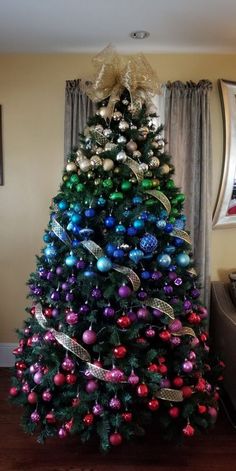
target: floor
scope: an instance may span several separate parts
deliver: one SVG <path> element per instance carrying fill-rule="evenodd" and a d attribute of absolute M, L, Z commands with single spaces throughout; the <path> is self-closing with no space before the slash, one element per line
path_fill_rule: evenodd
<path fill-rule="evenodd" d="M 24 434 L 19 425 L 20 409 L 12 406 L 7 401 L 7 393 L 9 386 L 10 371 L 4 367 L 0 371 L 0 471 L 139 471 L 177 471 L 181 470 L 192 471 L 236 471 L 236 431 L 229 422 L 222 411 L 214 431 L 208 435 L 195 437 L 188 442 L 181 448 L 176 448 L 164 442 L 150 430 L 144 441 L 127 444 L 113 450 L 109 454 L 104 456 L 94 447 L 90 444 L 85 446 L 78 443 L 78 439 L 73 437 L 65 440 L 51 439 L 44 445 L 40 445 L 36 442 L 34 437 L 30 437 Z"/>

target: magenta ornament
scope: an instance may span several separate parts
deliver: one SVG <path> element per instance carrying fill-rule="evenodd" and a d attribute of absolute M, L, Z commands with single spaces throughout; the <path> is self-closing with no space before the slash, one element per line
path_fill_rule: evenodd
<path fill-rule="evenodd" d="M 60 428 L 58 432 L 58 434 L 59 438 L 63 439 L 67 437 L 67 432 L 64 428 Z"/>
<path fill-rule="evenodd" d="M 88 394 L 89 392 L 89 394 L 94 392 L 98 389 L 98 385 L 97 381 L 91 379 L 91 380 L 88 381 L 86 385 L 86 390 Z"/>
<path fill-rule="evenodd" d="M 125 376 L 123 371 L 119 369 L 114 367 L 112 370 L 106 373 L 106 377 L 107 381 L 117 383 L 125 381 Z"/>
<path fill-rule="evenodd" d="M 171 384 L 168 378 L 163 378 L 162 380 L 161 378 L 160 384 L 161 388 L 169 388 Z"/>
<path fill-rule="evenodd" d="M 78 323 L 78 313 L 74 312 L 75 311 L 71 311 L 66 314 L 66 320 L 67 324 L 72 325 L 74 325 Z"/>
<path fill-rule="evenodd" d="M 191 346 L 194 347 L 198 346 L 199 344 L 199 339 L 196 337 L 194 337 L 191 342 Z"/>
<path fill-rule="evenodd" d="M 193 369 L 193 363 L 191 361 L 185 360 L 182 366 L 182 370 L 186 373 L 191 373 Z"/>
<path fill-rule="evenodd" d="M 43 341 L 50 343 L 55 341 L 55 338 L 52 332 L 51 331 L 47 331 L 44 335 L 43 339 L 45 340 Z"/>
<path fill-rule="evenodd" d="M 97 403 L 93 406 L 92 411 L 95 416 L 99 416 L 103 414 L 104 410 L 103 406 L 101 404 Z"/>
<path fill-rule="evenodd" d="M 132 385 L 137 385 L 139 383 L 140 379 L 133 371 L 128 378 L 128 383 Z"/>
<path fill-rule="evenodd" d="M 173 336 L 172 338 L 171 336 L 170 343 L 175 347 L 179 346 L 181 342 L 181 338 L 179 337 L 177 337 Z"/>
<path fill-rule="evenodd" d="M 178 319 L 173 320 L 169 325 L 169 328 L 170 332 L 177 332 L 182 329 L 182 322 Z"/>
<path fill-rule="evenodd" d="M 33 379 L 36 384 L 41 384 L 43 376 L 43 374 L 39 371 L 35 373 L 33 377 Z"/>
<path fill-rule="evenodd" d="M 139 308 L 137 312 L 137 315 L 138 319 L 145 320 L 147 320 L 149 316 L 149 312 L 147 308 L 145 307 L 141 307 L 143 308 Z"/>
<path fill-rule="evenodd" d="M 65 358 L 62 363 L 62 368 L 66 371 L 70 371 L 74 369 L 75 368 L 75 364 L 74 360 L 69 357 L 65 357 Z"/>
<path fill-rule="evenodd" d="M 196 360 L 196 353 L 194 351 L 190 351 L 188 355 L 188 359 L 193 362 Z"/>
<path fill-rule="evenodd" d="M 154 329 L 150 327 L 145 331 L 145 335 L 147 338 L 151 338 L 155 337 L 156 333 Z"/>
<path fill-rule="evenodd" d="M 116 397 L 113 397 L 109 402 L 109 407 L 114 410 L 119 410 L 121 408 L 121 404 L 120 400 Z"/>
<path fill-rule="evenodd" d="M 45 390 L 42 394 L 42 399 L 46 402 L 50 402 L 52 398 L 52 394 L 50 390 Z"/>
<path fill-rule="evenodd" d="M 114 316 L 115 315 L 115 311 L 114 308 L 113 308 L 110 306 L 106 306 L 103 311 L 103 316 L 107 318 L 110 318 Z"/>
<path fill-rule="evenodd" d="M 94 344 L 95 343 L 97 339 L 97 335 L 96 332 L 91 329 L 87 329 L 89 330 L 85 330 L 82 336 L 82 339 L 85 344 L 90 345 Z"/>
<path fill-rule="evenodd" d="M 30 418 L 31 416 L 31 421 L 34 423 L 38 423 L 40 420 L 40 416 L 38 412 L 36 411 L 35 411 L 31 414 Z"/>
<path fill-rule="evenodd" d="M 30 388 L 28 383 L 26 382 L 25 382 L 22 387 L 22 392 L 26 393 L 27 395 L 30 391 Z"/>

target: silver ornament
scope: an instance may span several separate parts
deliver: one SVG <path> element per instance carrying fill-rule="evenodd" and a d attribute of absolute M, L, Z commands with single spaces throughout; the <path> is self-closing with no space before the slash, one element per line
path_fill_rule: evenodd
<path fill-rule="evenodd" d="M 102 125 L 99 124 L 95 126 L 94 130 L 98 132 L 103 132 L 104 129 Z"/>
<path fill-rule="evenodd" d="M 149 164 L 150 168 L 158 168 L 160 164 L 160 162 L 158 158 L 158 157 L 155 156 L 151 158 Z"/>
<path fill-rule="evenodd" d="M 114 173 L 117 174 L 121 173 L 120 172 L 120 168 L 119 167 L 115 167 L 114 169 Z"/>
<path fill-rule="evenodd" d="M 91 163 L 93 168 L 97 168 L 102 165 L 102 159 L 96 155 L 93 155 L 90 160 Z"/>
<path fill-rule="evenodd" d="M 84 172 L 88 172 L 91 168 L 91 162 L 87 159 L 85 159 L 81 161 L 79 165 L 81 171 Z"/>
<path fill-rule="evenodd" d="M 146 173 L 149 169 L 148 165 L 145 163 L 141 163 L 139 166 L 139 170 L 142 172 Z"/>
<path fill-rule="evenodd" d="M 116 148 L 117 146 L 115 143 L 109 142 L 105 145 L 105 150 L 108 151 L 110 151 Z"/>
<path fill-rule="evenodd" d="M 158 149 L 159 147 L 158 142 L 154 141 L 152 141 L 151 145 L 153 149 Z"/>
<path fill-rule="evenodd" d="M 133 124 L 130 126 L 131 131 L 132 130 L 136 130 L 137 128 L 137 126 Z"/>
<path fill-rule="evenodd" d="M 102 181 L 98 178 L 94 180 L 94 182 L 95 186 L 98 186 L 101 182 Z"/>
<path fill-rule="evenodd" d="M 117 153 L 116 157 L 116 161 L 119 162 L 124 163 L 127 159 L 127 154 L 123 151 L 121 151 Z"/>
<path fill-rule="evenodd" d="M 138 147 L 136 142 L 131 139 L 126 145 L 126 147 L 129 152 L 133 152 L 137 150 L 137 146 Z"/>
<path fill-rule="evenodd" d="M 105 128 L 107 129 L 104 129 L 103 133 L 105 137 L 110 137 L 112 133 L 112 130 L 109 128 Z"/>
<path fill-rule="evenodd" d="M 118 111 L 114 111 L 113 115 L 112 116 L 113 120 L 116 121 L 120 121 L 122 117 L 122 113 Z"/>
<path fill-rule="evenodd" d="M 139 158 L 140 160 L 141 155 L 142 155 L 140 151 L 137 150 L 133 152 L 132 156 L 133 158 L 138 160 Z"/>
<path fill-rule="evenodd" d="M 122 135 L 120 135 L 117 140 L 117 143 L 121 144 L 125 144 L 127 141 L 126 137 Z"/>
<path fill-rule="evenodd" d="M 66 166 L 66 171 L 69 173 L 77 171 L 77 167 L 75 163 L 73 162 L 68 162 Z"/>
<path fill-rule="evenodd" d="M 114 163 L 112 159 L 104 159 L 103 163 L 103 167 L 104 171 L 111 171 L 114 167 Z"/>
<path fill-rule="evenodd" d="M 152 157 L 154 154 L 155 153 L 151 150 L 149 150 L 147 154 L 149 156 L 147 157 Z"/>
<path fill-rule="evenodd" d="M 125 130 L 129 129 L 129 123 L 126 121 L 122 119 L 119 123 L 119 124 L 118 126 L 121 131 L 127 131 Z"/>

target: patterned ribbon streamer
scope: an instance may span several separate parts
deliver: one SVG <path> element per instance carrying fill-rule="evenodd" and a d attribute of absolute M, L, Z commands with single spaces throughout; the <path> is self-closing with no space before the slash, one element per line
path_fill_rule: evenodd
<path fill-rule="evenodd" d="M 186 326 L 186 327 L 181 328 L 180 330 L 176 332 L 172 332 L 173 337 L 174 336 L 178 336 L 189 335 L 193 337 L 196 337 L 196 335 L 193 329 L 189 327 Z"/>
<path fill-rule="evenodd" d="M 132 270 L 130 268 L 113 264 L 113 268 L 114 270 L 123 274 L 127 276 L 133 287 L 134 291 L 137 291 L 139 288 L 141 283 L 139 278 L 136 273 Z M 103 251 L 94 241 L 88 240 L 86 241 L 82 241 L 81 244 L 94 255 L 97 259 L 104 256 L 104 252 Z"/>
<path fill-rule="evenodd" d="M 172 402 L 182 402 L 183 400 L 183 396 L 182 391 L 168 388 L 163 388 L 156 393 L 155 396 L 160 399 L 165 400 Z"/>
<path fill-rule="evenodd" d="M 63 243 L 69 247 L 71 247 L 71 241 L 67 233 L 63 227 L 58 223 L 55 217 L 52 220 L 51 226 L 52 230 L 55 234 Z"/>
<path fill-rule="evenodd" d="M 165 195 L 165 194 L 160 191 L 156 190 L 147 190 L 146 189 L 145 194 L 148 194 L 152 196 L 161 202 L 165 208 L 168 214 L 170 213 L 171 209 L 171 205 L 169 200 Z"/>
<path fill-rule="evenodd" d="M 125 166 L 126 164 L 131 170 L 134 174 L 137 179 L 138 182 L 141 182 L 143 178 L 144 175 L 143 172 L 139 169 L 139 165 L 131 158 L 129 156 L 125 162 Z"/>
<path fill-rule="evenodd" d="M 173 308 L 167 303 L 160 299 L 156 298 L 150 298 L 143 302 L 143 304 L 144 304 L 155 309 L 158 309 L 169 317 L 173 320 L 175 319 L 174 312 Z"/>
<path fill-rule="evenodd" d="M 183 240 L 187 243 L 191 245 L 191 239 L 190 235 L 186 232 L 182 230 L 178 229 L 174 229 L 170 234 L 171 236 L 178 237 L 178 238 Z"/>

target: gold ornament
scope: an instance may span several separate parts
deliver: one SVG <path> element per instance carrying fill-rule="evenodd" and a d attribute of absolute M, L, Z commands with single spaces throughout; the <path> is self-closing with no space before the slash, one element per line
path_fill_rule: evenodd
<path fill-rule="evenodd" d="M 102 165 L 102 159 L 96 155 L 93 155 L 90 160 L 90 161 L 92 165 L 92 167 L 97 168 Z"/>
<path fill-rule="evenodd" d="M 158 157 L 155 156 L 151 158 L 149 162 L 150 169 L 151 168 L 158 168 L 160 164 L 160 159 L 159 161 Z"/>
<path fill-rule="evenodd" d="M 138 147 L 136 142 L 132 140 L 130 140 L 126 145 L 126 147 L 129 152 L 133 152 L 137 150 Z"/>
<path fill-rule="evenodd" d="M 142 127 L 138 129 L 138 133 L 142 136 L 147 136 L 147 135 L 149 132 L 149 128 L 147 127 Z"/>
<path fill-rule="evenodd" d="M 124 132 L 125 131 L 128 129 L 129 129 L 129 123 L 126 121 L 122 119 L 119 123 L 119 125 L 118 126 L 120 130 Z"/>
<path fill-rule="evenodd" d="M 109 142 L 105 145 L 105 151 L 110 151 L 117 147 L 117 145 L 115 143 Z"/>
<path fill-rule="evenodd" d="M 151 145 L 153 149 L 158 149 L 159 147 L 158 142 L 154 141 L 152 141 Z"/>
<path fill-rule="evenodd" d="M 114 163 L 112 159 L 104 159 L 103 163 L 103 167 L 104 171 L 108 172 L 109 171 L 113 170 L 114 166 Z"/>
<path fill-rule="evenodd" d="M 91 163 L 88 159 L 84 159 L 80 162 L 79 166 L 81 171 L 84 172 L 88 172 L 91 168 Z"/>
<path fill-rule="evenodd" d="M 98 132 L 99 134 L 101 132 L 102 133 L 104 129 L 102 125 L 99 124 L 94 127 L 94 131 Z"/>
<path fill-rule="evenodd" d="M 107 129 L 104 129 L 103 133 L 105 137 L 109 138 L 111 136 L 112 132 L 113 131 L 109 128 L 105 128 Z"/>
<path fill-rule="evenodd" d="M 120 172 L 120 168 L 119 167 L 115 167 L 114 169 L 114 173 L 117 174 L 121 173 Z"/>
<path fill-rule="evenodd" d="M 120 121 L 122 117 L 122 113 L 118 111 L 115 111 L 112 115 L 113 120 L 116 121 Z"/>
<path fill-rule="evenodd" d="M 73 162 L 68 162 L 66 166 L 66 171 L 69 173 L 77 171 L 77 167 L 75 163 Z"/>
<path fill-rule="evenodd" d="M 104 151 L 102 147 L 98 147 L 96 150 L 96 154 L 98 155 Z"/>
<path fill-rule="evenodd" d="M 168 174 L 170 170 L 170 168 L 167 164 L 163 164 L 163 165 L 159 167 L 159 172 L 162 174 L 160 175 Z"/>
<path fill-rule="evenodd" d="M 96 186 L 100 185 L 101 181 L 102 180 L 98 178 L 94 180 L 94 182 L 95 186 Z"/>
<path fill-rule="evenodd" d="M 139 159 L 140 159 L 142 154 L 141 153 L 141 152 L 137 150 L 133 152 L 132 156 L 133 158 L 138 160 Z"/>
<path fill-rule="evenodd" d="M 98 114 L 103 118 L 106 119 L 107 117 L 107 115 L 108 111 L 106 107 L 102 107 L 98 110 Z"/>

